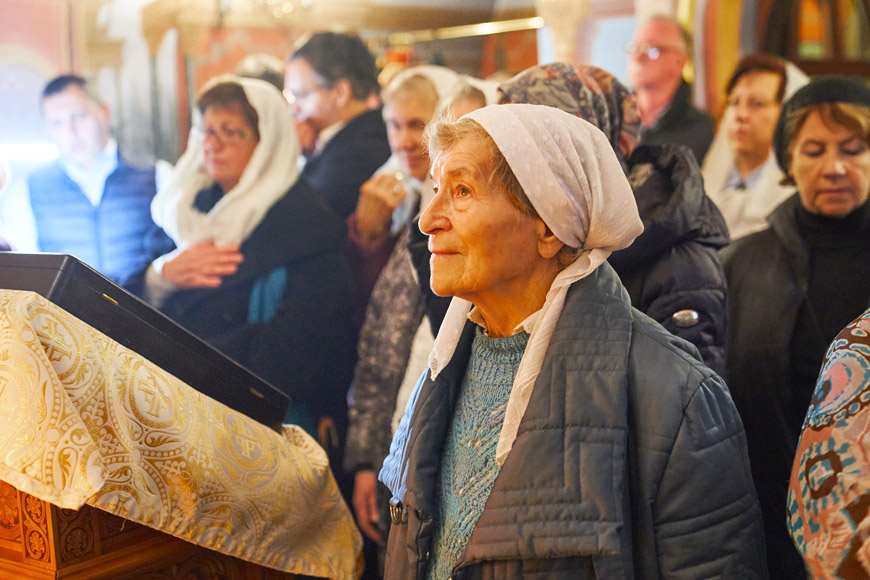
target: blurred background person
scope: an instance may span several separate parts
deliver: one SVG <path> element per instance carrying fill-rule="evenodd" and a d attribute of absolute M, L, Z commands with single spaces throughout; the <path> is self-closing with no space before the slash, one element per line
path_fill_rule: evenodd
<path fill-rule="evenodd" d="M 446 99 L 439 108 L 439 115 L 448 119 L 458 119 L 464 115 L 472 111 L 487 105 L 487 97 L 483 90 L 466 81 L 462 81 L 449 94 Z"/>
<path fill-rule="evenodd" d="M 345 462 L 346 468 L 355 472 L 353 504 L 360 527 L 369 538 L 379 542 L 385 539 L 389 524 L 386 488 L 377 483 L 376 474 L 388 452 L 392 433 L 391 424 L 396 408 L 397 393 L 405 382 L 415 382 L 425 367 L 434 332 L 424 320 L 421 293 L 411 265 L 407 247 L 410 230 L 416 228 L 416 218 L 434 196 L 433 184 L 429 175 L 430 161 L 423 142 L 423 130 L 444 104 L 457 86 L 465 85 L 458 74 L 442 67 L 410 67 L 398 74 L 382 94 L 384 114 L 393 155 L 384 168 L 361 189 L 356 228 L 360 229 L 364 199 L 371 196 L 373 209 L 366 218 L 375 234 L 382 237 L 394 231 L 399 236 L 387 263 L 376 282 L 358 344 L 359 357 L 350 393 L 350 425 Z M 421 361 L 409 364 L 413 352 L 422 353 Z"/>
<path fill-rule="evenodd" d="M 678 144 L 688 146 L 700 165 L 713 139 L 714 127 L 712 117 L 707 113 L 696 108 L 691 102 L 691 86 L 683 79 L 683 68 L 691 59 L 692 40 L 690 35 L 675 19 L 664 16 L 654 16 L 639 26 L 627 48 L 628 57 L 628 78 L 636 93 L 642 122 L 641 142 L 645 144 Z"/>
<path fill-rule="evenodd" d="M 167 183 L 153 201 L 153 216 L 179 247 L 156 261 L 144 276 L 150 300 L 166 314 L 293 398 L 286 422 L 300 425 L 328 449 L 344 437 L 346 426 L 346 382 L 335 376 L 353 356 L 353 344 L 349 342 L 352 280 L 345 256 L 346 225 L 298 173 L 296 160 L 300 149 L 293 131 L 293 120 L 279 91 L 266 82 L 226 75 L 209 81 L 198 98 L 195 120 L 188 146 Z"/>
<path fill-rule="evenodd" d="M 429 159 L 423 152 L 422 134 L 426 124 L 434 114 L 439 102 L 438 92 L 432 81 L 423 74 L 400 74 L 381 94 L 383 105 L 382 111 L 392 154 L 385 164 L 361 186 L 357 206 L 348 220 L 351 261 L 357 263 L 360 276 L 356 277 L 359 301 L 355 309 L 356 325 L 361 328 L 371 292 L 378 276 L 388 260 L 398 236 L 418 212 L 421 206 L 431 198 L 431 183 L 428 179 Z"/>
<path fill-rule="evenodd" d="M 587 122 L 554 107 L 507 103 L 475 110 L 458 121 L 433 124 L 427 131 L 437 193 L 419 220 L 433 247 L 431 285 L 437 294 L 454 296 L 430 358 L 431 370 L 417 383 L 380 475 L 393 494 L 385 577 L 468 578 L 540 578 L 653 577 L 674 569 L 686 576 L 761 578 L 763 569 L 760 518 L 746 458 L 744 435 L 724 382 L 659 325 L 632 307 L 619 279 L 605 261 L 611 251 L 627 246 L 643 230 L 631 190 L 607 136 Z"/>
<path fill-rule="evenodd" d="M 358 206 L 361 187 L 389 158 L 391 153 L 378 96 L 380 91 L 374 60 L 365 45 L 358 37 L 347 34 L 324 32 L 312 35 L 288 57 L 285 72 L 285 94 L 295 119 L 313 129 L 317 136 L 314 150 L 305 162 L 302 171 L 303 177 L 341 218 L 348 219 Z M 379 252 L 359 236 L 353 235 L 348 240 L 347 254 L 355 285 L 350 342 L 356 343 L 375 276 L 384 262 L 377 258 Z M 350 384 L 354 365 L 353 358 L 341 373 L 344 389 Z M 381 249 L 380 254 L 389 253 L 389 247 Z M 349 484 L 339 483 L 349 493 Z"/>
<path fill-rule="evenodd" d="M 787 509 L 789 530 L 792 538 L 808 566 L 812 579 L 870 578 L 870 450 L 870 353 L 870 310 L 867 310 L 838 334 L 831 344 L 820 372 L 803 427 L 792 467 Z"/>
<path fill-rule="evenodd" d="M 771 227 L 736 241 L 722 253 L 729 291 L 730 325 L 727 368 L 728 383 L 746 429 L 753 475 L 764 517 L 769 570 L 772 578 L 793 579 L 805 576 L 804 564 L 786 529 L 786 501 L 788 481 L 800 432 L 827 346 L 840 330 L 870 305 L 870 149 L 870 88 L 858 80 L 838 77 L 820 77 L 803 87 L 784 105 L 773 139 L 777 162 L 798 191 L 779 206 L 767 217 Z"/>
<path fill-rule="evenodd" d="M 775 56 L 759 53 L 745 56 L 740 59 L 726 85 L 727 105 L 716 137 L 704 161 L 702 171 L 706 192 L 723 214 L 732 240 L 767 227 L 766 216 L 795 191 L 794 185 L 782 185 L 784 175 L 777 164 L 773 150 L 773 135 L 783 102 L 808 81 L 807 77 L 793 65 Z"/>
<path fill-rule="evenodd" d="M 380 92 L 374 60 L 366 47 L 357 36 L 322 31 L 313 35 L 288 57 L 285 72 L 285 92 L 295 119 L 309 125 L 317 135 L 315 149 L 303 167 L 303 175 L 313 188 L 321 193 L 331 208 L 344 219 L 356 209 L 360 187 L 391 156 L 381 110 L 371 108 L 371 98 Z"/>
<path fill-rule="evenodd" d="M 85 79 L 74 75 L 62 75 L 51 80 L 44 88 L 41 99 L 41 108 L 46 127 L 60 154 L 57 161 L 31 174 L 27 180 L 30 203 L 35 220 L 39 251 L 74 255 L 116 283 L 122 284 L 173 245 L 153 222 L 150 209 L 152 200 L 169 167 L 164 163 L 160 173 L 154 166 L 138 167 L 127 162 L 119 150 L 117 141 L 110 135 L 108 108 L 92 95 Z"/>

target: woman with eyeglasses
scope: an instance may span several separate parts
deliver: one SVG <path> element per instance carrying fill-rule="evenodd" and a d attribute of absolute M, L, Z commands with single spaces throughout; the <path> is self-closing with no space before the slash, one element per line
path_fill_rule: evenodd
<path fill-rule="evenodd" d="M 267 82 L 224 75 L 210 81 L 198 99 L 193 131 L 187 148 L 166 184 L 155 197 L 151 208 L 155 220 L 176 243 L 177 249 L 155 261 L 145 275 L 145 294 L 150 301 L 182 325 L 291 396 L 293 401 L 288 419 L 314 434 L 325 416 L 340 430 L 346 423 L 346 396 L 336 388 L 350 380 L 334 376 L 348 367 L 345 357 L 352 357 L 354 344 L 348 344 L 352 283 L 345 255 L 346 227 L 343 221 L 323 204 L 297 172 L 299 149 L 292 118 L 279 91 Z"/>

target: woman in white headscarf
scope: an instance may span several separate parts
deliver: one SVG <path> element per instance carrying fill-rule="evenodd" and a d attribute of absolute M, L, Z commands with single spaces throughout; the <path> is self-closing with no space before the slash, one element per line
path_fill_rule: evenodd
<path fill-rule="evenodd" d="M 158 259 L 146 275 L 147 296 L 170 317 L 290 395 L 293 401 L 288 419 L 315 434 L 322 419 L 330 416 L 339 427 L 346 422 L 346 375 L 339 378 L 335 374 L 349 371 L 353 345 L 348 342 L 352 285 L 344 252 L 347 226 L 323 204 L 297 171 L 298 146 L 290 113 L 277 88 L 263 81 L 223 75 L 209 82 L 198 99 L 191 140 L 164 188 L 153 198 L 152 217 L 176 243 L 178 249 Z"/>
<path fill-rule="evenodd" d="M 642 230 L 632 192 L 607 137 L 589 123 L 555 108 L 531 105 L 502 105 L 480 109 L 455 122 L 441 121 L 427 129 L 437 194 L 420 218 L 420 227 L 429 237 L 433 291 L 454 296 L 430 357 L 431 370 L 416 386 L 380 476 L 393 494 L 385 578 L 515 578 L 535 575 L 549 579 L 699 577 L 761 578 L 763 569 L 759 512 L 748 468 L 744 435 L 724 382 L 690 354 L 687 346 L 630 305 L 629 297 L 606 260 L 610 252 L 628 246 Z"/>

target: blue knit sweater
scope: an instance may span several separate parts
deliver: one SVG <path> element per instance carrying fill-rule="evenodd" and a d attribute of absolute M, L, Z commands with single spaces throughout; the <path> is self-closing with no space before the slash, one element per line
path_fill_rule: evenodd
<path fill-rule="evenodd" d="M 517 371 L 529 337 L 527 332 L 504 338 L 488 338 L 479 328 L 472 344 L 472 352 L 443 450 L 440 478 L 440 502 L 433 554 L 429 575 L 429 580 L 445 580 L 451 576 L 452 569 L 465 547 L 486 502 L 500 469 L 494 457 L 505 414 L 505 409 Z"/>

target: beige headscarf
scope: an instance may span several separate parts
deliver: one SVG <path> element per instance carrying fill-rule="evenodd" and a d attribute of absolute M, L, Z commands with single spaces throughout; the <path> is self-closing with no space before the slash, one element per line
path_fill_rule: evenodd
<path fill-rule="evenodd" d="M 248 101 L 257 112 L 260 139 L 237 185 L 223 195 L 219 202 L 205 215 L 193 206 L 197 192 L 214 183 L 205 170 L 200 132 L 202 117 L 198 110 L 194 111 L 192 128 L 186 151 L 181 157 L 164 185 L 152 201 L 152 218 L 180 247 L 203 241 L 214 241 L 216 245 L 241 244 L 260 223 L 270 209 L 297 180 L 300 149 L 292 118 L 286 103 L 277 89 L 266 81 L 223 75 L 211 79 L 203 88 L 203 92 L 220 83 L 231 82 L 242 86 Z"/>
<path fill-rule="evenodd" d="M 627 247 L 643 230 L 633 194 L 610 143 L 602 132 L 587 121 L 553 107 L 522 104 L 487 106 L 465 116 L 481 125 L 493 140 L 507 161 L 536 211 L 561 242 L 581 250 L 576 260 L 557 275 L 550 288 L 516 375 L 508 403 L 496 454 L 497 463 L 502 464 L 512 446 L 553 332 L 561 314 L 568 289 L 573 283 L 589 275 L 614 251 Z M 430 356 L 432 379 L 436 377 L 452 358 L 472 304 L 466 300 L 453 298 Z"/>

